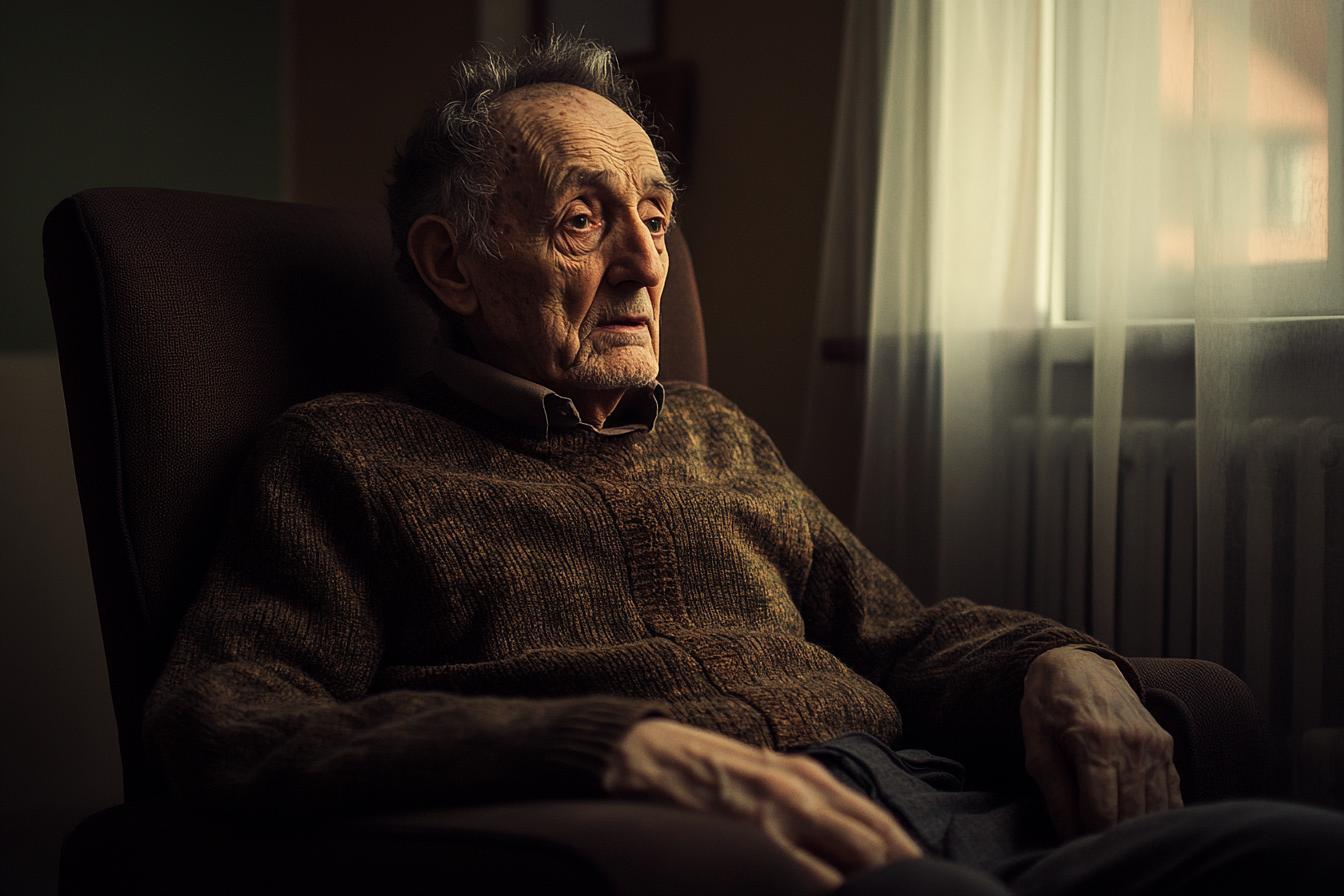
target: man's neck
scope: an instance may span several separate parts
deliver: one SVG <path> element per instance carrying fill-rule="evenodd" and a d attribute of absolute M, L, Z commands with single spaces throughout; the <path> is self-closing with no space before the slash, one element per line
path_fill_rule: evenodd
<path fill-rule="evenodd" d="M 624 389 L 592 391 L 570 389 L 566 391 L 547 384 L 542 384 L 568 398 L 573 402 L 583 421 L 597 429 L 601 429 L 619 404 L 628 390 Z"/>
<path fill-rule="evenodd" d="M 662 408 L 662 389 L 656 382 L 648 386 L 605 390 L 572 390 L 562 393 L 546 385 L 490 364 L 465 352 L 445 346 L 443 354 L 435 368 L 444 381 L 473 402 L 506 418 L 527 426 L 557 431 L 578 425 L 604 433 L 623 434 L 634 429 L 651 430 Z"/>
<path fill-rule="evenodd" d="M 568 384 L 549 382 L 531 375 L 526 371 L 515 369 L 513 365 L 501 362 L 488 351 L 485 355 L 473 349 L 464 352 L 459 348 L 459 352 L 512 375 L 535 383 L 572 401 L 583 422 L 597 429 L 601 429 L 629 390 L 625 387 L 605 390 L 592 390 L 576 388 Z"/>

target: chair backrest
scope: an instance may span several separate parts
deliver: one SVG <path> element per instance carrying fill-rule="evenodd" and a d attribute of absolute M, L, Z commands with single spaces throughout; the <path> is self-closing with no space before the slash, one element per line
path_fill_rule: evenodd
<path fill-rule="evenodd" d="M 163 665 L 180 617 L 197 590 L 222 522 L 230 488 L 260 427 L 292 404 L 331 392 L 385 389 L 429 368 L 438 322 L 422 299 L 393 275 L 391 242 L 384 214 L 179 191 L 129 188 L 88 190 L 64 200 L 48 216 L 43 232 L 46 280 L 54 319 L 74 459 L 119 734 L 126 796 L 131 799 L 163 792 L 163 781 L 146 762 L 139 734 L 144 701 Z M 707 381 L 698 293 L 688 251 L 678 231 L 672 231 L 671 274 L 662 300 L 662 378 Z"/>

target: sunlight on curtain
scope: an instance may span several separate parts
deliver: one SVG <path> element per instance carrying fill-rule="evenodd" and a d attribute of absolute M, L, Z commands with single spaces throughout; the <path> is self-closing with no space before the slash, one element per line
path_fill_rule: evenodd
<path fill-rule="evenodd" d="M 1005 482 L 994 432 L 1002 411 L 1031 395 L 1018 371 L 1030 366 L 1033 333 L 1037 323 L 1033 270 L 1035 229 L 1037 9 L 1034 0 L 979 0 L 933 5 L 933 32 L 931 144 L 932 175 L 930 208 L 929 317 L 941 340 L 941 585 L 947 593 L 970 594 L 990 589 L 1007 559 L 1003 518 L 986 512 L 986 499 L 1002 498 Z M 875 325 L 885 317 L 886 308 L 874 307 Z"/>
<path fill-rule="evenodd" d="M 828 232 L 846 234 L 847 259 L 871 257 L 871 281 L 835 279 L 837 242 L 829 242 L 818 315 L 819 349 L 856 330 L 833 322 L 869 314 L 865 352 L 818 354 L 834 388 L 813 388 L 809 420 L 822 420 L 816 407 L 841 407 L 835 363 L 851 363 L 848 406 L 863 409 L 850 506 L 858 535 L 931 601 L 949 594 L 1035 610 L 1087 629 L 1132 655 L 1200 656 L 1224 663 L 1246 679 L 1266 710 L 1282 759 L 1308 730 L 1344 726 L 1344 270 L 1344 3 L 1324 0 L 911 0 L 886 4 L 852 2 L 846 79 L 881 85 L 872 190 L 865 195 L 855 168 L 834 173 Z M 803 459 L 803 476 L 836 460 L 816 426 Z M 855 9 L 891 9 L 885 42 L 855 24 Z M 837 148 L 861 112 L 855 97 L 841 92 Z"/>

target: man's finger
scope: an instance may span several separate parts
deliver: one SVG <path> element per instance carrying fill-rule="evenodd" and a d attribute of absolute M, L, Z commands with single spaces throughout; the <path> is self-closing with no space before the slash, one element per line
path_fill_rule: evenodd
<path fill-rule="evenodd" d="M 839 782 L 816 761 L 805 757 L 776 757 L 789 776 L 777 779 L 778 790 L 768 794 L 764 804 L 779 825 L 795 841 L 842 871 L 851 872 L 923 854 L 918 846 L 885 809 Z"/>
<path fill-rule="evenodd" d="M 789 815 L 784 809 L 777 823 L 792 841 L 847 874 L 888 863 L 888 844 L 872 829 L 832 809 L 814 813 Z"/>
<path fill-rule="evenodd" d="M 1145 800 L 1145 812 L 1149 813 L 1174 808 L 1170 805 L 1169 796 L 1170 789 L 1168 784 L 1169 774 L 1168 765 L 1157 763 L 1149 769 L 1146 781 Z"/>
<path fill-rule="evenodd" d="M 610 793 L 655 798 L 692 809 L 735 817 L 754 823 L 796 858 L 821 885 L 833 888 L 845 872 L 869 868 L 922 853 L 888 812 L 840 783 L 818 763 L 805 757 L 788 757 L 667 719 L 653 718 L 638 722 L 620 741 L 603 783 Z"/>
<path fill-rule="evenodd" d="M 814 784 L 826 797 L 834 810 L 852 819 L 876 836 L 884 846 L 885 862 L 921 856 L 923 851 L 907 831 L 884 807 L 837 781 L 834 776 L 815 760 L 805 757 L 793 757 L 806 764 L 799 769 L 799 774 Z"/>
<path fill-rule="evenodd" d="M 1083 833 L 1091 833 L 1105 830 L 1117 823 L 1119 808 L 1119 783 L 1114 766 L 1085 762 L 1078 765 L 1079 811 Z"/>
<path fill-rule="evenodd" d="M 771 839 L 804 868 L 809 875 L 818 883 L 823 891 L 832 891 L 843 883 L 845 875 L 840 871 L 794 843 L 786 836 L 767 827 L 766 832 Z"/>
<path fill-rule="evenodd" d="M 1079 792 L 1073 769 L 1058 746 L 1048 738 L 1034 738 L 1028 743 L 1027 760 L 1027 770 L 1044 795 L 1050 816 L 1060 840 L 1069 840 L 1083 832 L 1079 811 Z"/>
<path fill-rule="evenodd" d="M 1183 799 L 1181 791 L 1181 784 L 1179 774 L 1173 764 L 1169 764 L 1167 776 L 1168 796 L 1168 808 L 1183 808 Z"/>
<path fill-rule="evenodd" d="M 923 850 L 906 829 L 882 807 L 857 794 L 853 794 L 855 800 L 868 804 L 859 806 L 866 811 L 859 813 L 852 813 L 850 817 L 855 817 L 879 838 L 883 847 L 883 863 L 923 856 Z"/>
<path fill-rule="evenodd" d="M 1114 823 L 1131 818 L 1140 817 L 1150 811 L 1157 811 L 1158 806 L 1149 806 L 1150 796 L 1149 791 L 1153 776 L 1161 771 L 1150 763 L 1126 761 L 1122 758 L 1117 758 L 1110 766 L 1115 782 L 1117 802 Z M 1159 800 L 1165 804 L 1165 786 Z"/>

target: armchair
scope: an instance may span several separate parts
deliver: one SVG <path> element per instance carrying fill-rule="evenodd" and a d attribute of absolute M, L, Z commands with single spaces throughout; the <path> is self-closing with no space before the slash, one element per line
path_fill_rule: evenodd
<path fill-rule="evenodd" d="M 62 893 L 459 891 L 660 893 L 809 892 L 811 884 L 767 837 L 747 825 L 657 806 L 617 801 L 556 801 L 301 822 L 206 815 L 174 800 L 142 749 L 139 724 L 145 699 L 165 661 L 175 627 L 198 586 L 222 519 L 230 487 L 260 426 L 291 404 L 333 391 L 382 389 L 427 368 L 437 326 L 433 313 L 392 274 L 390 242 L 383 215 L 169 190 L 99 188 L 71 196 L 51 211 L 44 229 L 46 278 L 56 330 L 73 451 L 119 734 L 126 803 L 87 818 L 65 841 L 61 864 Z M 1137 660 L 1154 714 L 1177 738 L 1177 761 L 1189 800 L 1257 794 L 1262 788 L 1265 740 L 1251 696 L 1237 678 L 1214 664 L 1182 660 Z M 669 242 L 674 264 L 663 299 L 663 377 L 707 381 L 698 294 L 688 249 L 676 230 Z"/>

